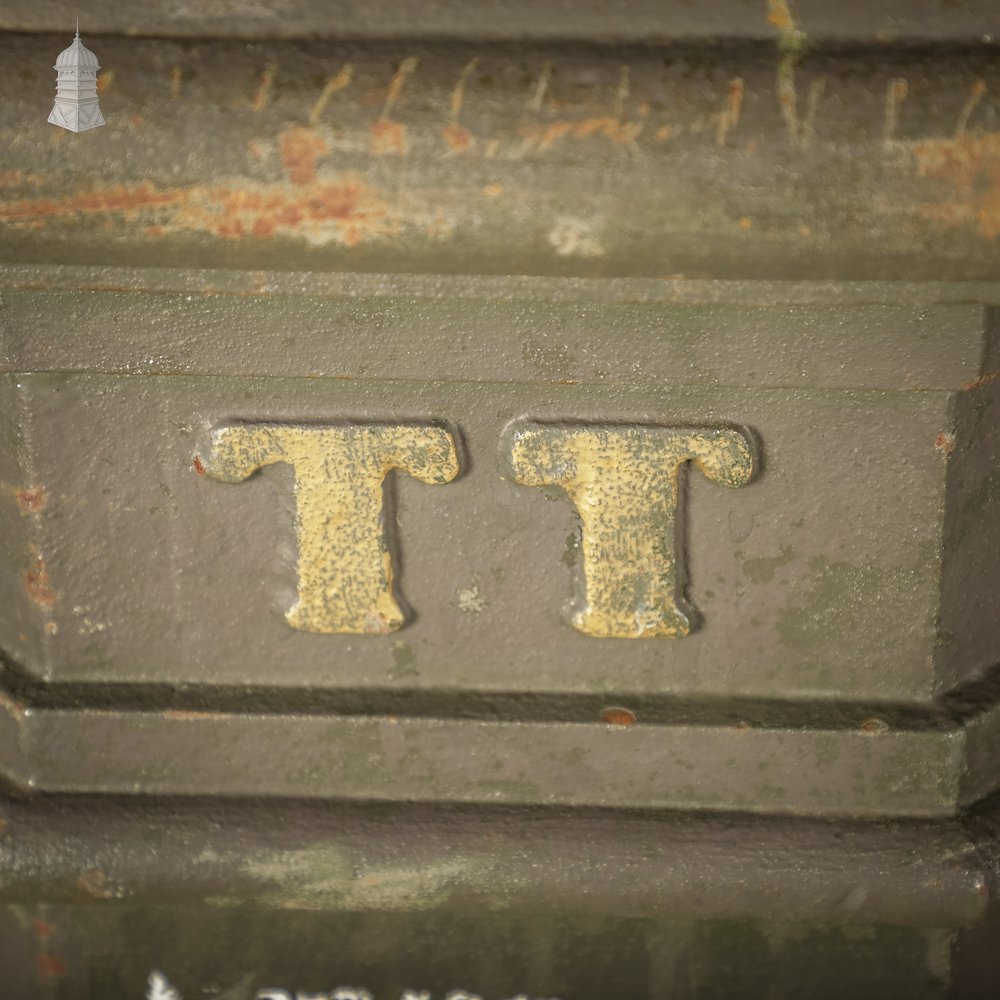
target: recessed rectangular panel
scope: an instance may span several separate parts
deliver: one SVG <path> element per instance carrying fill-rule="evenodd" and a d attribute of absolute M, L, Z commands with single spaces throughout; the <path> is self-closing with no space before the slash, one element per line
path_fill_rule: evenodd
<path fill-rule="evenodd" d="M 49 680 L 307 688 L 643 694 L 711 694 L 921 701 L 931 686 L 945 459 L 934 441 L 947 425 L 947 394 L 922 392 L 621 387 L 346 380 L 51 375 L 21 376 L 18 391 L 30 442 L 30 464 L 42 504 L 25 521 L 25 584 L 33 594 L 42 656 L 16 636 L 8 653 L 32 673 Z M 588 599 L 584 549 L 588 522 L 559 485 L 526 486 L 510 474 L 509 429 L 524 421 L 582 427 L 733 429 L 754 448 L 753 478 L 734 489 L 711 479 L 695 458 L 678 466 L 677 517 L 673 528 L 653 541 L 677 572 L 677 604 L 687 609 L 693 626 L 684 637 L 600 638 L 573 626 L 574 606 Z M 330 634 L 294 626 L 286 616 L 302 596 L 297 497 L 306 469 L 278 459 L 234 482 L 212 477 L 211 440 L 221 426 L 284 426 L 308 433 L 322 428 L 416 423 L 444 428 L 456 443 L 461 469 L 454 481 L 422 482 L 402 470 L 388 471 L 382 504 L 386 553 L 406 621 L 383 634 Z M 644 498 L 621 495 L 616 513 L 641 548 L 652 528 L 636 513 Z M 587 474 L 620 484 L 631 471 L 597 456 Z M 353 474 L 347 461 L 333 476 Z"/>

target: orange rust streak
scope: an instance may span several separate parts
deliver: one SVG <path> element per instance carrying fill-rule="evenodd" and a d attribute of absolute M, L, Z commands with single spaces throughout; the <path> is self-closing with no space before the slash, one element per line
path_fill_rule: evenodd
<path fill-rule="evenodd" d="M 995 370 L 987 372 L 980 376 L 964 384 L 960 387 L 962 391 L 974 390 L 991 383 L 1000 377 L 1000 370 Z"/>
<path fill-rule="evenodd" d="M 178 191 L 158 191 L 147 181 L 133 187 L 123 186 L 76 195 L 61 199 L 38 199 L 15 202 L 6 206 L 0 206 L 0 218 L 29 218 L 33 216 L 59 216 L 77 213 L 94 213 L 127 212 L 154 206 L 175 204 L 183 199 L 185 193 Z"/>
<path fill-rule="evenodd" d="M 315 159 L 327 147 L 307 129 L 292 130 L 283 138 L 282 155 L 291 183 L 198 186 L 160 191 L 149 183 L 81 193 L 58 199 L 25 200 L 0 207 L 0 218 L 29 224 L 53 217 L 70 217 L 83 213 L 106 214 L 168 209 L 167 214 L 156 218 L 145 230 L 150 236 L 177 231 L 205 232 L 226 239 L 238 239 L 250 234 L 262 239 L 281 232 L 320 242 L 337 241 L 349 247 L 372 236 L 386 236 L 398 231 L 399 224 L 379 194 L 362 176 L 348 173 L 328 182 L 315 180 Z M 393 129 L 400 129 L 405 149 L 405 127 L 382 121 L 398 150 L 400 141 Z"/>
<path fill-rule="evenodd" d="M 329 152 L 326 142 L 313 130 L 301 127 L 293 127 L 282 132 L 279 137 L 279 146 L 281 159 L 288 177 L 293 185 L 305 185 L 315 181 L 317 160 Z"/>

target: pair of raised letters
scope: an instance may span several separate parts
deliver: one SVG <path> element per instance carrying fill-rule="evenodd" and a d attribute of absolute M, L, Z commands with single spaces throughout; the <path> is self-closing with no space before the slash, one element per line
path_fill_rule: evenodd
<path fill-rule="evenodd" d="M 508 476 L 521 485 L 560 487 L 574 504 L 580 517 L 585 599 L 571 620 L 576 629 L 590 636 L 623 638 L 682 637 L 692 629 L 689 618 L 678 604 L 675 524 L 681 467 L 690 461 L 711 481 L 731 488 L 747 484 L 754 474 L 754 452 L 747 432 L 729 427 L 676 427 L 635 424 L 578 424 L 519 421 L 506 430 L 504 445 Z M 393 565 L 384 530 L 383 481 L 392 470 L 400 470 L 427 484 L 447 484 L 460 473 L 458 448 L 452 432 L 434 424 L 373 422 L 321 426 L 263 423 L 230 424 L 214 430 L 208 455 L 199 461 L 207 475 L 228 482 L 241 482 L 263 466 L 287 462 L 294 471 L 298 557 L 297 601 L 285 616 L 293 628 L 320 633 L 383 634 L 402 627 L 405 617 L 392 592 Z"/>

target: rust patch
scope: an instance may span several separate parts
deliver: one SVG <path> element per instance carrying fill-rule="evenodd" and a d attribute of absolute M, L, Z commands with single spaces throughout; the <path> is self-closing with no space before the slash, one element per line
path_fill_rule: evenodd
<path fill-rule="evenodd" d="M 18 505 L 23 511 L 30 513 L 37 513 L 42 511 L 46 504 L 47 499 L 45 490 L 41 487 L 37 487 L 32 489 L 15 490 L 15 498 Z"/>
<path fill-rule="evenodd" d="M 911 143 L 910 148 L 915 158 L 919 176 L 943 180 L 951 187 L 951 196 L 942 202 L 928 203 L 921 207 L 925 215 L 947 225 L 974 225 L 984 238 L 994 242 L 1000 233 L 1000 132 L 963 133 L 950 138 L 926 139 Z"/>
<path fill-rule="evenodd" d="M 279 147 L 281 160 L 288 178 L 293 185 L 302 186 L 316 181 L 316 161 L 329 152 L 327 144 L 316 132 L 311 129 L 300 127 L 293 127 L 282 132 L 279 136 Z"/>
<path fill-rule="evenodd" d="M 621 727 L 627 727 L 631 726 L 637 721 L 634 713 L 627 709 L 622 707 L 609 707 L 604 710 L 601 715 L 601 720 L 608 724 Z"/>
<path fill-rule="evenodd" d="M 386 119 L 380 119 L 370 124 L 371 146 L 372 152 L 377 155 L 394 154 L 404 154 L 408 148 L 406 126 L 402 123 Z"/>
<path fill-rule="evenodd" d="M 37 970 L 39 978 L 56 978 L 65 976 L 67 972 L 65 965 L 57 956 L 46 953 L 42 953 L 37 958 Z"/>
<path fill-rule="evenodd" d="M 24 584 L 27 592 L 32 601 L 43 607 L 50 608 L 55 605 L 57 597 L 56 593 L 52 588 L 44 557 L 32 546 L 33 567 L 24 573 Z"/>
<path fill-rule="evenodd" d="M 449 153 L 458 154 L 471 150 L 475 145 L 475 139 L 471 132 L 465 127 L 455 123 L 451 123 L 441 128 L 441 135 L 448 147 Z"/>

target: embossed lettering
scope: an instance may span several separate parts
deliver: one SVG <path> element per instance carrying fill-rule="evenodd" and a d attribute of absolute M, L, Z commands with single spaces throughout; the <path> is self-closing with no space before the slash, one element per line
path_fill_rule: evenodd
<path fill-rule="evenodd" d="M 350 424 L 320 427 L 250 423 L 228 425 L 213 432 L 211 449 L 203 464 L 206 474 L 227 482 L 240 482 L 264 466 L 285 462 L 295 470 L 298 600 L 285 616 L 294 629 L 323 633 L 385 633 L 400 628 L 405 617 L 392 592 L 393 566 L 384 530 L 383 481 L 390 470 L 399 469 L 427 484 L 444 484 L 458 476 L 459 464 L 455 442 L 450 432 L 437 426 L 408 424 Z"/>
<path fill-rule="evenodd" d="M 585 599 L 572 615 L 573 626 L 590 636 L 623 638 L 682 637 L 691 631 L 691 620 L 678 604 L 678 580 L 675 529 L 680 471 L 690 461 L 710 480 L 731 488 L 748 484 L 754 472 L 753 450 L 745 432 L 725 427 L 666 427 L 642 425 L 583 425 L 519 422 L 508 431 L 507 443 L 514 481 L 528 486 L 560 486 L 575 505 L 582 523 L 582 551 Z"/>

